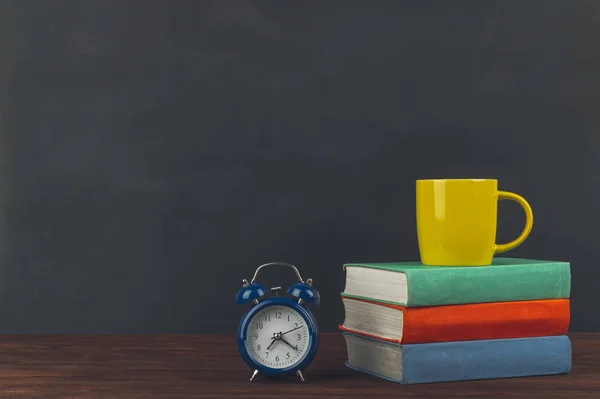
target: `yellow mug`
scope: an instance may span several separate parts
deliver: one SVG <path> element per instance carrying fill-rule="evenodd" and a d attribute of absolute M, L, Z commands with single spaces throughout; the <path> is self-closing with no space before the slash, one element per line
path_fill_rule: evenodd
<path fill-rule="evenodd" d="M 439 266 L 481 266 L 490 265 L 494 255 L 516 248 L 528 237 L 533 225 L 533 213 L 531 207 L 523 197 L 510 192 L 498 191 L 497 179 L 431 179 L 429 180 L 416 180 L 416 210 L 418 241 L 422 265 Z M 519 237 L 513 241 L 505 244 L 496 244 L 497 220 L 497 202 L 504 199 L 516 201 L 524 208 L 526 219 L 525 226 Z"/>

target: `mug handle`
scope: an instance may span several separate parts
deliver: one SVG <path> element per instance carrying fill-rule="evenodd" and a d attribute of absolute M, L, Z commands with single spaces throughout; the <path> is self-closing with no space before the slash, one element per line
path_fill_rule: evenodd
<path fill-rule="evenodd" d="M 504 244 L 496 244 L 495 249 L 495 254 L 502 253 L 513 249 L 520 245 L 527 238 L 531 231 L 533 224 L 533 214 L 532 209 L 527 201 L 522 197 L 514 193 L 503 191 L 498 191 L 498 200 L 511 200 L 516 202 L 520 204 L 525 212 L 526 220 L 525 226 L 522 232 L 519 237 L 512 241 L 508 243 Z"/>

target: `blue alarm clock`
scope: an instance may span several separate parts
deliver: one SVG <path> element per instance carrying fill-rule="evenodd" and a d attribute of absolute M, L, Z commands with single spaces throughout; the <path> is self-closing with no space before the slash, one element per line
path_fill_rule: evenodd
<path fill-rule="evenodd" d="M 240 320 L 237 337 L 238 348 L 242 358 L 253 371 L 250 381 L 254 381 L 259 372 L 269 377 L 285 376 L 296 373 L 301 382 L 305 381 L 302 371 L 311 363 L 315 356 L 319 345 L 319 332 L 317 320 L 306 305 L 319 305 L 320 295 L 312 285 L 312 279 L 303 280 L 297 268 L 293 265 L 281 262 L 270 262 L 258 267 L 250 283 L 246 279 L 242 279 L 243 285 L 237 294 L 236 301 L 237 305 L 252 303 L 250 307 Z M 298 280 L 288 288 L 287 293 L 290 297 L 280 295 L 281 287 L 270 288 L 271 296 L 265 297 L 268 291 L 264 286 L 256 281 L 259 271 L 267 266 L 284 266 L 294 270 Z"/>

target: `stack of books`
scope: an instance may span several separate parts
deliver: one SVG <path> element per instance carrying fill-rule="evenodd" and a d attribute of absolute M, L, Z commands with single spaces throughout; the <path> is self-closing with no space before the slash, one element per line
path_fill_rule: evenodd
<path fill-rule="evenodd" d="M 570 263 L 564 262 L 506 258 L 495 258 L 490 266 L 472 267 L 423 266 L 419 263 L 361 263 L 344 265 L 346 276 L 345 288 L 341 295 L 345 311 L 344 323 L 339 326 L 346 341 L 348 367 L 386 379 L 405 384 L 487 379 L 556 374 L 567 374 L 571 368 L 571 344 L 566 334 L 570 320 Z"/>

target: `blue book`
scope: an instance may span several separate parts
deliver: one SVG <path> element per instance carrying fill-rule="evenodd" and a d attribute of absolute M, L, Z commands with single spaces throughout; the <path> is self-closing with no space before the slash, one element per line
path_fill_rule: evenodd
<path fill-rule="evenodd" d="M 567 335 L 527 338 L 482 340 L 401 345 L 351 333 L 343 333 L 347 345 L 348 359 L 346 363 L 347 367 L 385 379 L 404 384 L 410 384 L 504 378 L 561 374 L 570 373 L 572 363 L 571 354 L 571 343 Z"/>

